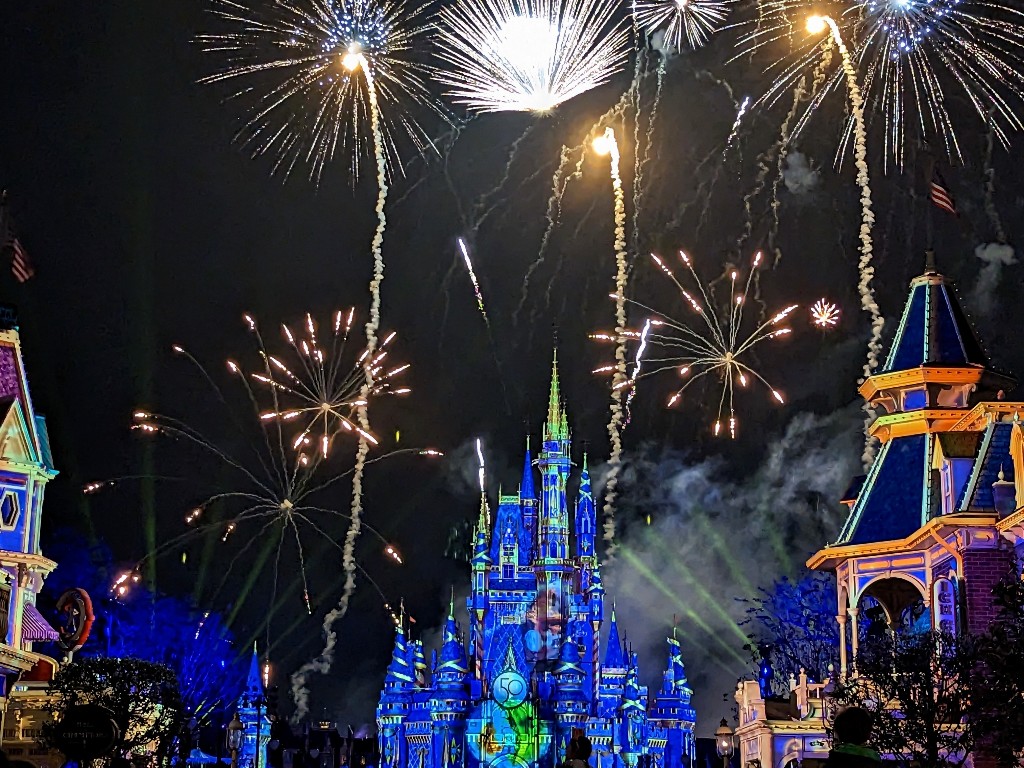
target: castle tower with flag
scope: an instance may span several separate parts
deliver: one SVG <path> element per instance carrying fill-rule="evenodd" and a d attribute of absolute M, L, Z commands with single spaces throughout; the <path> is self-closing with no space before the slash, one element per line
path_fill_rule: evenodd
<path fill-rule="evenodd" d="M 574 732 L 584 731 L 595 747 L 591 765 L 603 767 L 651 765 L 673 768 L 692 764 L 695 716 L 678 640 L 668 637 L 668 660 L 662 687 L 653 697 L 641 682 L 638 657 L 622 644 L 613 606 L 604 638 L 605 596 L 597 550 L 597 512 L 585 453 L 580 458 L 577 496 L 572 515 L 567 489 L 574 467 L 568 420 L 560 398 L 556 356 L 541 447 L 535 460 L 527 443 L 521 483 L 516 495 L 501 495 L 492 521 L 487 499 L 482 499 L 473 544 L 468 635 L 462 634 L 451 604 L 441 643 L 428 670 L 421 642 L 410 640 L 399 625 L 377 712 L 382 768 L 477 768 L 553 768 L 564 760 L 566 747 Z"/>

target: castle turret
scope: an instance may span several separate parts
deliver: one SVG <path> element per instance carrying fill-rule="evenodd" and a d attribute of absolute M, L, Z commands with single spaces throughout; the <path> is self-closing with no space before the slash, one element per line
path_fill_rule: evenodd
<path fill-rule="evenodd" d="M 530 439 L 527 435 L 523 469 L 519 492 L 522 521 L 522 536 L 520 544 L 521 561 L 525 564 L 532 563 L 535 555 L 537 536 L 539 502 L 535 485 L 533 464 L 530 447 Z"/>
<path fill-rule="evenodd" d="M 576 555 L 584 565 L 587 573 L 596 565 L 596 510 L 592 491 L 586 452 L 584 453 L 578 500 L 574 519 L 576 542 Z M 585 584 L 582 589 L 588 589 L 590 584 Z"/>
<path fill-rule="evenodd" d="M 665 764 L 679 766 L 692 761 L 695 748 L 693 730 L 695 726 L 696 714 L 690 704 L 692 693 L 687 681 L 679 642 L 673 626 L 673 635 L 667 639 L 668 657 L 662 686 L 655 699 L 648 718 L 666 731 Z"/>
<path fill-rule="evenodd" d="M 543 435 L 543 447 L 538 463 L 541 472 L 542 490 L 539 526 L 539 564 L 561 564 L 569 558 L 569 537 L 566 495 L 566 484 L 570 469 L 570 443 L 567 419 L 560 402 L 557 356 L 557 350 L 553 359 L 547 418 Z"/>
<path fill-rule="evenodd" d="M 266 745 L 270 735 L 270 722 L 267 713 L 261 669 L 255 644 L 254 645 L 245 688 L 238 701 L 238 714 L 243 726 L 243 738 L 239 756 L 239 765 L 256 765 L 259 752 L 258 766 L 264 767 L 268 765 L 266 759 Z"/>
<path fill-rule="evenodd" d="M 458 760 L 453 759 L 453 750 L 461 750 L 464 741 L 465 717 L 469 702 L 469 692 L 468 688 L 469 670 L 465 650 L 458 636 L 458 627 L 454 617 L 454 600 L 452 600 L 443 630 L 442 642 L 434 679 L 435 688 L 430 703 L 430 710 L 433 723 L 434 765 L 446 766 L 459 764 Z"/>

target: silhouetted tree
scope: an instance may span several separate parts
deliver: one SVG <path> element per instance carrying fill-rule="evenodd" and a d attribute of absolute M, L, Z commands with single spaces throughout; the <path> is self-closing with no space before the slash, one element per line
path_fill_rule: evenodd
<path fill-rule="evenodd" d="M 114 747 L 115 756 L 125 757 L 140 750 L 151 749 L 159 760 L 167 756 L 173 739 L 180 730 L 181 700 L 177 677 L 169 667 L 132 658 L 89 658 L 63 666 L 50 684 L 51 699 L 45 707 L 54 721 L 43 725 L 43 739 L 49 746 L 56 746 L 54 735 L 57 723 L 69 707 L 81 704 L 96 704 L 108 710 L 120 729 L 120 736 Z"/>
<path fill-rule="evenodd" d="M 774 673 L 768 693 L 789 696 L 789 676 L 797 677 L 802 669 L 814 680 L 823 681 L 829 674 L 829 666 L 838 667 L 839 634 L 836 619 L 837 591 L 832 574 L 809 572 L 796 582 L 784 577 L 768 588 L 761 588 L 757 597 L 741 601 L 746 604 L 746 617 L 740 624 L 747 629 L 749 642 L 746 647 L 750 653 L 755 673 L 760 673 L 766 656 L 770 656 L 771 667 Z"/>
<path fill-rule="evenodd" d="M 860 705 L 875 714 L 872 742 L 876 748 L 907 768 L 914 764 L 920 768 L 959 767 L 991 727 L 979 696 L 984 686 L 983 653 L 979 639 L 968 635 L 957 636 L 932 631 L 919 633 L 886 633 L 865 638 L 861 643 L 855 660 L 857 675 L 836 683 L 832 696 L 837 706 Z"/>

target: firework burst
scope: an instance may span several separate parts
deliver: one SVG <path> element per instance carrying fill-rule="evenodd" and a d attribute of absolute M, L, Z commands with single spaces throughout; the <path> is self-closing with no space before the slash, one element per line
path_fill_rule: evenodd
<path fill-rule="evenodd" d="M 200 83 L 230 83 L 236 87 L 229 100 L 246 104 L 243 124 L 235 138 L 255 156 L 267 154 L 274 158 L 274 170 L 289 174 L 298 162 L 308 163 L 310 178 L 318 182 L 327 163 L 342 155 L 348 159 L 357 176 L 365 142 L 373 117 L 372 92 L 375 85 L 381 120 L 381 133 L 393 165 L 398 157 L 396 134 L 405 133 L 420 150 L 429 142 L 409 110 L 417 105 L 437 109 L 426 87 L 425 68 L 418 60 L 418 48 L 426 30 L 424 7 L 415 0 L 278 0 L 266 4 L 252 0 L 211 0 L 210 10 L 221 30 L 198 35 L 199 46 L 220 61 L 216 71 L 200 79 Z M 358 72 L 365 67 L 365 78 Z"/>
<path fill-rule="evenodd" d="M 439 14 L 438 55 L 447 66 L 437 70 L 435 77 L 449 87 L 448 96 L 476 112 L 513 111 L 548 112 L 560 104 L 606 82 L 626 61 L 629 41 L 623 24 L 616 20 L 617 3 L 610 0 L 461 0 L 442 8 Z"/>
<path fill-rule="evenodd" d="M 821 298 L 811 307 L 810 312 L 812 323 L 819 328 L 823 330 L 828 330 L 833 328 L 838 324 L 840 317 L 840 309 L 835 303 L 829 302 L 826 298 Z"/>
<path fill-rule="evenodd" d="M 885 159 L 903 165 L 907 148 L 917 138 L 940 142 L 950 156 L 960 157 L 959 135 L 964 129 L 962 116 L 955 120 L 946 107 L 956 95 L 969 103 L 982 123 L 972 129 L 988 126 L 1006 145 L 1010 134 L 1024 129 L 1021 108 L 1024 103 L 1024 10 L 1007 1 L 973 2 L 966 0 L 824 0 L 814 10 L 835 19 L 837 31 L 848 45 L 864 92 L 865 113 L 879 117 L 884 130 Z M 776 57 L 767 69 L 776 79 L 760 102 L 771 105 L 821 60 L 820 36 L 803 32 L 810 10 L 805 0 L 764 0 L 761 13 L 741 41 L 739 55 L 760 51 Z M 797 126 L 798 133 L 830 92 L 840 89 L 847 74 L 842 68 L 832 67 L 821 90 L 813 95 Z"/>
<path fill-rule="evenodd" d="M 228 370 L 243 389 L 251 411 L 251 418 L 240 418 L 229 408 L 232 424 L 238 433 L 231 439 L 214 439 L 181 419 L 140 409 L 133 414 L 133 429 L 147 434 L 168 436 L 189 445 L 214 462 L 202 465 L 216 468 L 217 480 L 207 484 L 200 499 L 190 503 L 184 517 L 188 530 L 165 541 L 134 569 L 118 576 L 111 591 L 123 597 L 137 579 L 142 564 L 214 534 L 224 543 L 245 540 L 225 565 L 212 599 L 217 599 L 238 565 L 260 568 L 253 563 L 272 562 L 270 607 L 265 620 L 269 643 L 271 619 L 276 605 L 283 552 L 292 548 L 297 558 L 297 569 L 285 568 L 284 573 L 297 571 L 306 611 L 313 612 L 307 568 L 307 553 L 314 538 L 343 553 L 342 529 L 351 516 L 331 506 L 330 488 L 351 475 L 353 470 L 329 466 L 327 454 L 318 446 L 306 451 L 310 438 L 294 441 L 285 434 L 288 411 L 281 404 L 282 396 L 302 398 L 301 378 L 284 377 L 290 384 L 280 384 L 281 369 L 261 346 L 263 373 L 251 376 L 267 387 L 254 387 L 238 362 L 227 361 Z M 351 431 L 343 426 L 346 416 L 335 414 L 325 420 L 319 412 L 313 415 L 316 429 L 323 429 L 328 441 L 339 433 Z M 173 350 L 194 364 L 222 404 L 229 402 L 209 371 L 180 345 Z M 403 563 L 396 546 L 373 527 L 362 525 L 377 539 L 385 556 L 395 563 Z M 333 365 L 316 357 L 320 346 L 310 347 L 309 358 L 314 372 L 322 370 L 328 382 Z M 440 455 L 436 452 L 404 448 L 374 458 L 371 463 L 402 454 Z M 357 563 L 355 567 L 379 594 L 387 611 L 394 612 L 376 582 Z M 91 493 L 115 483 L 89 483 L 82 492 Z M 238 595 L 243 601 L 257 573 L 249 573 L 249 586 Z M 262 551 L 263 556 L 254 556 L 254 549 Z"/>
<path fill-rule="evenodd" d="M 636 4 L 636 14 L 639 25 L 650 35 L 662 34 L 667 47 L 676 51 L 684 50 L 684 41 L 691 48 L 701 48 L 720 27 L 729 14 L 730 6 L 735 0 L 645 0 Z"/>
<path fill-rule="evenodd" d="M 798 306 L 789 306 L 747 332 L 744 323 L 744 310 L 755 272 L 763 260 L 760 252 L 754 258 L 752 268 L 745 281 L 741 281 L 736 270 L 729 272 L 730 293 L 728 306 L 721 310 L 716 309 L 713 294 L 700 280 L 689 257 L 681 251 L 680 256 L 697 288 L 696 294 L 686 289 L 673 272 L 660 258 L 652 254 L 653 261 L 678 289 L 686 304 L 696 317 L 691 321 L 676 320 L 637 301 L 630 302 L 654 314 L 642 331 L 633 331 L 631 336 L 640 339 L 641 350 L 648 351 L 646 359 L 639 350 L 630 377 L 621 387 L 635 387 L 638 380 L 669 370 L 676 370 L 685 381 L 668 400 L 669 407 L 676 405 L 689 387 L 702 378 L 714 375 L 722 383 L 713 430 L 716 437 L 725 430 L 735 439 L 738 426 L 735 404 L 735 387 L 746 388 L 753 382 L 763 385 L 775 402 L 784 403 L 783 395 L 754 368 L 751 359 L 751 351 L 763 342 L 789 334 L 791 330 L 780 325 Z"/>
<path fill-rule="evenodd" d="M 296 335 L 287 324 L 281 328 L 293 360 L 289 363 L 284 357 L 268 353 L 254 318 L 245 314 L 245 320 L 251 332 L 256 336 L 264 363 L 262 371 L 249 374 L 254 380 L 279 392 L 282 408 L 264 411 L 259 415 L 262 420 L 300 421 L 303 425 L 291 446 L 298 451 L 308 451 L 311 435 L 316 435 L 320 453 L 327 458 L 333 434 L 354 433 L 377 445 L 378 440 L 358 423 L 357 409 L 368 404 L 362 395 L 368 367 L 374 383 L 369 392 L 371 398 L 387 395 L 403 395 L 412 391 L 407 387 L 395 385 L 395 380 L 410 367 L 406 364 L 387 365 L 388 347 L 395 337 L 393 332 L 385 338 L 372 358 L 365 347 L 354 359 L 345 356 L 355 312 L 351 309 L 346 314 L 339 310 L 332 316 L 329 346 L 320 342 L 317 325 L 310 314 L 306 315 L 302 335 Z"/>

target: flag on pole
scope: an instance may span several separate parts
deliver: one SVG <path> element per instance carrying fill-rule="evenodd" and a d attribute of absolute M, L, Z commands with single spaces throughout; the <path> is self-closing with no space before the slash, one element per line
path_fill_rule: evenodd
<path fill-rule="evenodd" d="M 0 197 L 0 250 L 5 255 L 9 255 L 11 259 L 11 270 L 14 277 L 19 283 L 23 283 L 30 279 L 36 273 L 33 264 L 19 238 L 15 236 L 12 222 L 9 211 L 6 190 Z"/>
<path fill-rule="evenodd" d="M 941 209 L 955 216 L 959 216 L 954 199 L 938 168 L 934 168 L 930 186 L 930 198 L 932 203 Z"/>
<path fill-rule="evenodd" d="M 11 253 L 11 267 L 12 273 L 17 281 L 22 284 L 34 276 L 35 271 L 31 261 L 21 242 L 18 238 L 14 237 L 7 243 Z"/>

